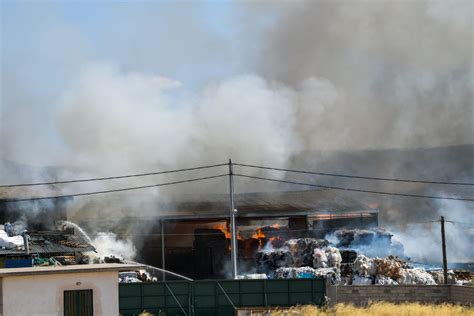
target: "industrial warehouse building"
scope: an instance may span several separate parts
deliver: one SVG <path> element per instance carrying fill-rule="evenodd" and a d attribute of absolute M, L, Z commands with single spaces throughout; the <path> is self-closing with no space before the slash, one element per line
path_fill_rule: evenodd
<path fill-rule="evenodd" d="M 230 244 L 229 221 L 229 195 L 201 195 L 197 197 L 187 196 L 179 201 L 173 201 L 156 211 L 156 216 L 140 216 L 140 211 L 124 218 L 112 229 L 117 235 L 135 239 L 135 244 L 139 245 L 136 260 L 140 262 L 175 272 L 193 279 L 216 279 L 229 277 Z M 285 192 L 235 194 L 235 205 L 238 211 L 236 219 L 239 233 L 238 249 L 239 266 L 249 270 L 256 270 L 255 260 L 258 249 L 271 238 L 279 237 L 283 239 L 310 237 L 320 238 L 342 227 L 365 228 L 378 226 L 378 210 L 360 202 L 360 200 L 348 198 L 341 199 L 339 194 L 332 190 L 310 190 Z M 81 225 L 95 227 L 110 227 L 110 219 L 101 218 L 93 210 L 89 215 L 85 209 L 81 214 Z M 261 235 L 255 236 L 260 229 Z"/>

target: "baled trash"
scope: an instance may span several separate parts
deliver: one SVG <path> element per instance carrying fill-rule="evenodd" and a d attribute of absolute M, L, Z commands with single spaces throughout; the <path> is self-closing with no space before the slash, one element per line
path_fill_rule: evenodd
<path fill-rule="evenodd" d="M 391 278 L 383 275 L 377 275 L 375 279 L 375 283 L 373 284 L 380 285 L 398 285 L 398 282 Z"/>
<path fill-rule="evenodd" d="M 370 277 L 366 277 L 362 276 L 354 275 L 352 279 L 352 285 L 369 285 L 373 284 L 373 279 Z"/>
<path fill-rule="evenodd" d="M 376 263 L 374 259 L 366 257 L 367 256 L 362 255 L 358 255 L 355 261 L 354 260 L 354 265 L 353 269 L 354 273 L 360 276 L 367 277 L 371 276 L 376 274 Z"/>

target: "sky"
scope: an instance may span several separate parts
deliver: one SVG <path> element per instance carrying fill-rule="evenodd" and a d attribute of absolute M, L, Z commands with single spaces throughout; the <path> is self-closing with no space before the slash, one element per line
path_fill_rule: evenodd
<path fill-rule="evenodd" d="M 118 64 L 126 70 L 156 72 L 191 84 L 235 73 L 239 63 L 239 50 L 231 42 L 237 31 L 232 19 L 235 4 L 228 2 L 184 2 L 158 1 L 154 2 L 88 1 L 2 1 L 1 7 L 2 17 L 2 67 L 20 67 L 22 79 L 32 80 L 35 84 L 30 86 L 42 90 L 56 84 L 60 85 L 80 65 L 91 60 L 111 61 Z M 49 74 L 47 82 L 43 79 L 45 73 Z"/>
<path fill-rule="evenodd" d="M 110 63 L 122 71 L 149 74 L 158 74 L 181 82 L 189 93 L 207 83 L 248 71 L 246 55 L 251 45 L 245 45 L 237 39 L 241 31 L 237 4 L 229 1 L 19 1 L 0 1 L 1 24 L 1 73 L 0 128 L 4 137 L 14 129 L 18 144 L 26 144 L 30 138 L 29 149 L 22 145 L 7 150 L 18 153 L 19 157 L 31 156 L 32 152 L 37 153 L 48 144 L 60 145 L 61 139 L 55 130 L 54 115 L 57 101 L 63 92 L 87 65 L 94 63 Z M 245 34 L 245 40 L 251 42 L 252 34 Z M 0 156 L 9 156 L 4 146 Z M 43 160 L 36 163 L 43 164 Z"/>

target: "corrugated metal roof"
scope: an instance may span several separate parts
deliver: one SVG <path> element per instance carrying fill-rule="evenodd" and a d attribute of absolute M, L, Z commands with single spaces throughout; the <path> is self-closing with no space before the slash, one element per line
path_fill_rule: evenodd
<path fill-rule="evenodd" d="M 334 190 L 307 190 L 305 191 L 297 191 L 254 193 L 238 194 L 234 196 L 236 209 L 238 209 L 238 217 L 269 216 L 298 215 L 309 215 L 321 212 L 350 212 L 368 210 L 372 209 L 362 199 L 358 199 L 356 195 L 338 192 Z M 185 202 L 172 202 L 169 208 L 160 210 L 159 217 L 170 218 L 198 218 L 228 216 L 229 208 L 229 195 L 210 195 L 206 196 L 200 196 L 195 200 L 191 199 Z"/>
<path fill-rule="evenodd" d="M 39 232 L 37 233 L 30 233 L 30 238 L 31 238 L 29 246 L 31 254 L 60 254 L 80 252 L 95 251 L 95 248 L 86 241 L 83 237 L 76 235 L 66 234 L 58 232 Z M 21 249 L 0 249 L 0 255 L 16 255 L 25 254 L 25 250 Z"/>

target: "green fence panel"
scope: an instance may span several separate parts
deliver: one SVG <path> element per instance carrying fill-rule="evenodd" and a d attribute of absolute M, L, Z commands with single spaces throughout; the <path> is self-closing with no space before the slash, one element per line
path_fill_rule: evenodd
<path fill-rule="evenodd" d="M 324 296 L 325 292 L 325 280 L 323 279 L 318 279 L 316 280 L 312 280 L 313 290 L 314 292 L 318 292 L 323 294 Z"/>
<path fill-rule="evenodd" d="M 119 309 L 132 309 L 141 308 L 142 306 L 142 300 L 140 296 L 136 297 L 120 297 L 119 300 Z"/>
<path fill-rule="evenodd" d="M 290 300 L 288 294 L 289 293 L 267 293 L 267 302 L 268 306 L 289 306 L 290 304 Z"/>
<path fill-rule="evenodd" d="M 241 293 L 263 293 L 264 291 L 265 280 L 239 280 Z"/>
<path fill-rule="evenodd" d="M 167 316 L 182 315 L 209 315 L 219 316 L 234 315 L 234 307 L 287 307 L 300 304 L 313 304 L 320 305 L 324 303 L 325 293 L 325 282 L 323 278 L 317 279 L 262 280 L 213 280 L 191 281 L 176 281 L 149 283 L 119 284 L 119 304 L 121 315 L 136 315 L 144 310 L 157 314 L 161 311 Z"/>
<path fill-rule="evenodd" d="M 120 297 L 141 296 L 142 294 L 143 283 L 131 283 L 129 284 L 121 284 L 121 286 L 119 288 L 119 295 Z"/>
<path fill-rule="evenodd" d="M 143 295 L 146 296 L 157 296 L 164 295 L 165 293 L 166 288 L 164 284 L 162 283 L 144 283 L 142 287 L 143 289 Z"/>
<path fill-rule="evenodd" d="M 240 292 L 240 285 L 239 281 L 233 280 L 220 280 L 216 282 L 218 282 L 227 294 L 239 294 Z"/>
<path fill-rule="evenodd" d="M 166 306 L 166 304 L 165 297 L 159 296 L 147 296 L 142 298 L 142 307 L 147 310 L 149 309 L 158 308 L 165 308 Z"/>
<path fill-rule="evenodd" d="M 311 293 L 312 291 L 312 280 L 290 280 L 289 283 L 289 291 L 290 293 L 295 292 L 307 292 Z"/>
<path fill-rule="evenodd" d="M 237 293 L 235 294 L 227 293 L 227 295 L 223 294 L 219 294 L 218 297 L 218 306 L 224 306 L 222 307 L 228 306 L 232 306 L 232 304 L 239 306 L 241 305 L 240 299 L 240 295 Z M 231 301 L 233 302 L 231 304 L 230 300 Z"/>
<path fill-rule="evenodd" d="M 217 282 L 211 281 L 202 281 L 200 282 L 195 282 L 194 285 L 194 295 L 197 296 L 215 295 L 215 283 Z"/>
<path fill-rule="evenodd" d="M 266 285 L 266 289 L 267 293 L 288 293 L 289 291 L 289 280 L 271 280 L 269 283 L 267 280 Z"/>

